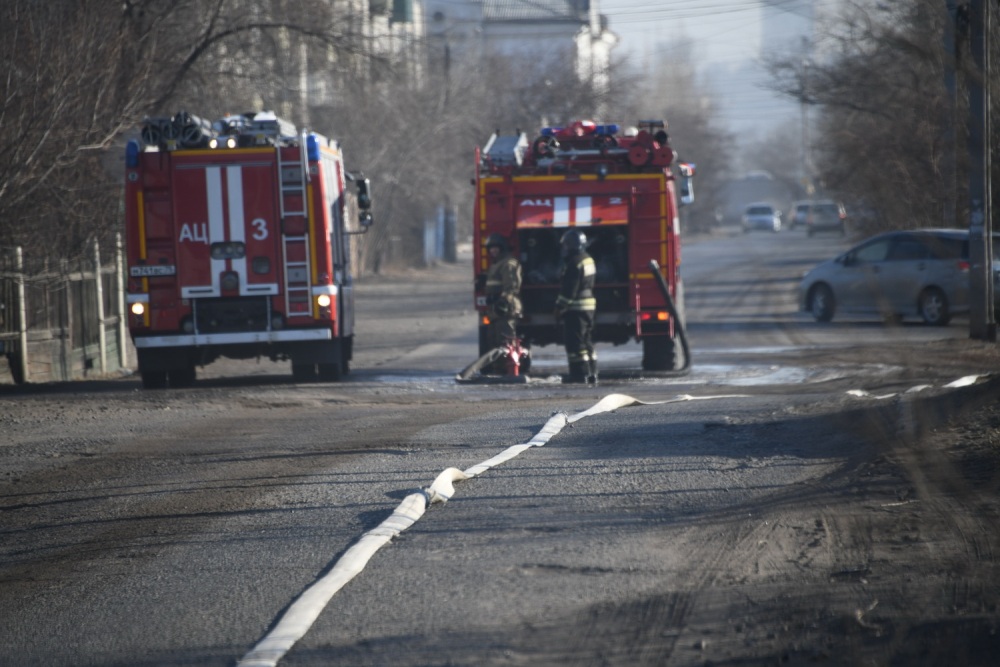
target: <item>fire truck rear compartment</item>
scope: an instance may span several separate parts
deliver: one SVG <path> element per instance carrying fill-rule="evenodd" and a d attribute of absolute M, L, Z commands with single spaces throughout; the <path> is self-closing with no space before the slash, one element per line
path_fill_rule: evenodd
<path fill-rule="evenodd" d="M 631 316 L 632 306 L 629 293 L 628 256 L 628 229 L 622 225 L 603 229 L 591 227 L 585 229 L 588 239 L 588 252 L 595 261 L 597 271 L 595 289 L 599 317 L 594 340 L 619 344 L 627 342 L 634 334 L 634 321 Z M 522 298 L 525 320 L 518 328 L 535 344 L 544 345 L 562 342 L 561 330 L 550 325 L 531 326 L 533 316 L 551 316 L 559 290 L 560 275 L 563 263 L 560 241 L 567 228 L 546 228 L 542 229 L 523 229 L 519 231 L 519 243 L 523 277 Z"/>

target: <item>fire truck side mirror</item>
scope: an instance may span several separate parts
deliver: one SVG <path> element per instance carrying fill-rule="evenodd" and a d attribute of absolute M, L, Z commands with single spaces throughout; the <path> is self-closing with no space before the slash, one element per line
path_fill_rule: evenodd
<path fill-rule="evenodd" d="M 372 224 L 373 220 L 371 212 L 372 205 L 371 188 L 370 178 L 361 178 L 356 181 L 357 191 L 357 199 L 359 211 L 359 222 L 361 226 L 366 228 Z"/>
<path fill-rule="evenodd" d="M 365 210 L 370 210 L 372 205 L 371 196 L 371 188 L 370 179 L 367 178 L 357 179 L 356 184 L 358 192 L 358 204 L 360 209 Z"/>
<path fill-rule="evenodd" d="M 680 177 L 679 185 L 680 195 L 680 200 L 681 204 L 686 205 L 693 203 L 694 201 L 693 179 L 695 170 L 695 165 L 688 163 L 682 163 L 679 165 Z"/>

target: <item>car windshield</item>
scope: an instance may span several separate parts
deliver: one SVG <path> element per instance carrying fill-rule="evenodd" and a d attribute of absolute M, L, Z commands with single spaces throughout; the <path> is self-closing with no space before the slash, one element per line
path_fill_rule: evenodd
<path fill-rule="evenodd" d="M 839 215 L 839 211 L 837 205 L 833 204 L 824 204 L 820 205 L 813 206 L 813 211 L 820 214 L 825 215 Z"/>
<path fill-rule="evenodd" d="M 763 206 L 757 206 L 755 207 L 749 207 L 747 210 L 747 214 L 752 215 L 771 215 L 773 210 L 769 207 Z"/>

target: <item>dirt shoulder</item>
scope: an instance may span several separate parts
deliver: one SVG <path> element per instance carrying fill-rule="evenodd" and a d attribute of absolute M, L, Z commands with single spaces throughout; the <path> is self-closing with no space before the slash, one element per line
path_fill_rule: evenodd
<path fill-rule="evenodd" d="M 843 477 L 824 480 L 822 487 L 766 512 L 766 525 L 744 542 L 749 552 L 716 581 L 732 580 L 724 626 L 715 625 L 702 641 L 717 643 L 712 658 L 729 657 L 714 664 L 760 664 L 993 665 L 1000 650 L 1000 532 L 1000 377 L 987 382 L 925 398 L 893 397 L 876 406 L 845 412 L 831 428 L 851 424 L 858 445 L 856 462 Z M 773 573 L 794 571 L 790 580 L 769 576 L 769 559 L 786 558 L 784 567 L 773 566 Z"/>

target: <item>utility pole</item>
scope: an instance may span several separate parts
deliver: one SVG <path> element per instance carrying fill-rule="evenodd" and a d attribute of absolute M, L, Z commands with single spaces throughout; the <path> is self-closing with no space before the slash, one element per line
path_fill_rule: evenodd
<path fill-rule="evenodd" d="M 957 216 L 958 194 L 960 190 L 958 182 L 957 131 L 958 106 L 957 91 L 957 74 L 956 69 L 961 59 L 961 45 L 956 41 L 957 31 L 957 0 L 946 0 L 945 7 L 948 23 L 943 31 L 944 67 L 945 88 L 947 93 L 947 102 L 942 169 L 942 192 L 944 196 L 941 224 L 946 228 L 954 228 L 959 226 Z"/>
<path fill-rule="evenodd" d="M 970 338 L 996 342 L 997 328 L 994 313 L 991 191 L 990 132 L 989 30 L 993 0 L 970 0 L 959 4 L 956 18 L 961 36 L 968 45 L 970 55 L 968 83 L 969 114 L 968 123 L 969 177 L 970 285 Z M 967 32 L 961 35 L 964 21 Z"/>
<path fill-rule="evenodd" d="M 811 162 L 809 123 L 808 111 L 809 99 L 809 82 L 810 54 L 808 50 L 808 42 L 803 38 L 802 85 L 802 93 L 800 97 L 801 129 L 801 183 L 807 197 L 812 198 L 815 191 L 812 176 L 813 172 Z"/>

